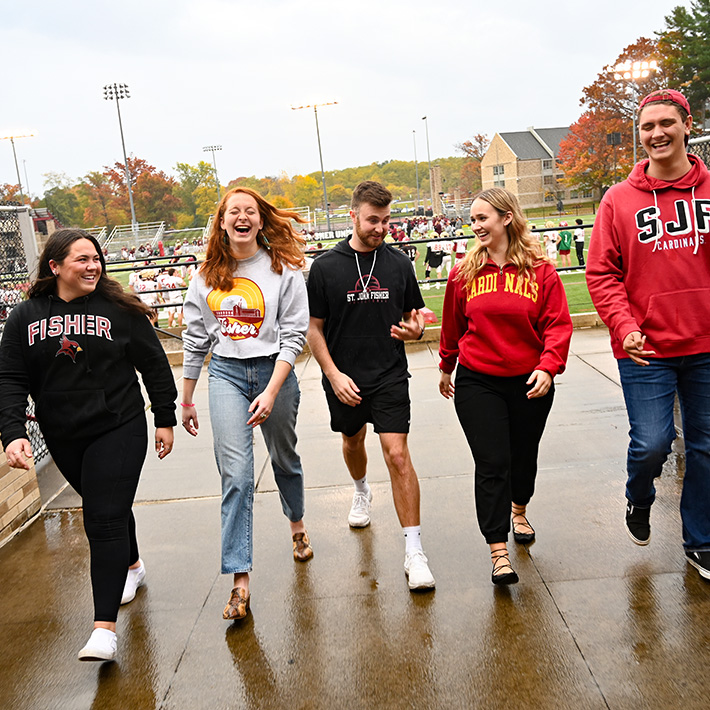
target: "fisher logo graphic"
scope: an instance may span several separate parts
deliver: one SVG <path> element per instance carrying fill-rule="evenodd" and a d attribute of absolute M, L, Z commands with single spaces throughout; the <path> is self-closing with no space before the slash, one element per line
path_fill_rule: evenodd
<path fill-rule="evenodd" d="M 370 301 L 380 302 L 389 300 L 389 289 L 386 287 L 381 287 L 378 279 L 370 274 L 369 278 L 360 277 L 356 283 L 354 290 L 347 292 L 346 297 L 347 303 L 352 303 Z"/>
<path fill-rule="evenodd" d="M 66 355 L 70 357 L 74 363 L 76 361 L 76 353 L 82 351 L 82 349 L 76 341 L 70 340 L 65 336 L 63 336 L 60 344 L 60 348 L 55 355 L 56 358 L 60 355 Z"/>
<path fill-rule="evenodd" d="M 234 279 L 233 287 L 229 292 L 218 290 L 212 290 L 207 297 L 207 303 L 220 325 L 221 334 L 235 340 L 258 337 L 265 313 L 265 305 L 263 295 L 257 284 L 249 279 L 238 277 Z"/>

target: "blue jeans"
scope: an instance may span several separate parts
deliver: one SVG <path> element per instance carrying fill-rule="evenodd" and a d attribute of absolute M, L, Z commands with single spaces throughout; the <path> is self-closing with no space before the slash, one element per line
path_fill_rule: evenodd
<path fill-rule="evenodd" d="M 215 458 L 222 482 L 221 526 L 222 534 L 222 574 L 243 573 L 252 571 L 254 476 L 253 431 L 246 423 L 251 415 L 247 410 L 254 399 L 266 388 L 274 368 L 275 356 L 246 359 L 225 358 L 213 355 L 208 367 L 210 414 L 214 443 Z M 276 399 L 271 413 L 261 426 L 279 492 L 283 512 L 291 522 L 299 522 L 304 516 L 304 480 L 300 458 L 296 452 L 297 437 L 295 431 L 300 392 L 294 372 L 291 370 Z"/>
<path fill-rule="evenodd" d="M 680 507 L 685 548 L 691 550 L 710 550 L 710 353 L 679 357 L 649 359 L 649 366 L 640 366 L 628 359 L 619 359 L 618 364 L 630 425 L 630 442 L 628 452 L 626 498 L 638 508 L 649 508 L 655 500 L 654 478 L 660 475 L 675 436 L 673 409 L 676 390 L 679 398 L 686 454 L 686 465 Z"/>

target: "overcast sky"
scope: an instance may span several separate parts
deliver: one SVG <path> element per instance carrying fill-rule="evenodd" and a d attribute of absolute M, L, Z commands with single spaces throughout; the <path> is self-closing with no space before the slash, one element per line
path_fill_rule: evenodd
<path fill-rule="evenodd" d="M 195 163 L 212 157 L 202 147 L 218 143 L 217 165 L 221 183 L 243 175 L 305 174 L 320 169 L 313 109 L 294 111 L 289 107 L 338 100 L 338 105 L 318 109 L 325 170 L 337 169 L 393 159 L 413 160 L 415 129 L 418 160 L 427 160 L 424 115 L 428 117 L 431 159 L 457 154 L 453 145 L 477 134 L 569 125 L 579 117 L 581 90 L 628 45 L 665 27 L 664 16 L 682 2 L 672 0 L 569 2 L 426 0 L 250 0 L 123 0 L 116 2 L 65 0 L 1 1 L 0 48 L 4 77 L 0 110 L 0 136 L 34 133 L 35 137 L 15 139 L 22 184 L 26 173 L 32 195 L 42 194 L 45 172 L 62 172 L 74 179 L 122 159 L 116 104 L 103 99 L 103 85 L 116 82 L 129 84 L 131 98 L 120 103 L 127 151 L 170 173 L 177 162 Z M 9 139 L 0 141 L 0 183 L 18 183 Z"/>

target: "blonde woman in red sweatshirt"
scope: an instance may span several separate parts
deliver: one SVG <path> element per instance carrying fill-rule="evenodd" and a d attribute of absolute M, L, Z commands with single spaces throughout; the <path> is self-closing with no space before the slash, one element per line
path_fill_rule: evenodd
<path fill-rule="evenodd" d="M 491 551 L 493 584 L 512 584 L 519 580 L 511 565 L 506 544 L 512 521 L 515 542 L 526 544 L 534 540 L 535 532 L 526 517 L 526 508 L 534 492 L 539 444 L 554 397 L 554 377 L 565 369 L 572 331 L 572 325 L 563 286 L 554 266 L 543 255 L 538 241 L 531 233 L 516 197 L 505 189 L 494 188 L 481 192 L 471 205 L 471 224 L 478 241 L 463 260 L 457 263 L 449 278 L 445 294 L 440 345 L 440 394 L 452 398 L 475 462 L 474 488 L 478 524 Z M 451 379 L 458 360 L 455 387 Z"/>

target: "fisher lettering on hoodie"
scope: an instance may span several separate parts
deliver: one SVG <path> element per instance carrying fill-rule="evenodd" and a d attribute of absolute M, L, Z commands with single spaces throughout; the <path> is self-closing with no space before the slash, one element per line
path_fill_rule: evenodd
<path fill-rule="evenodd" d="M 32 321 L 27 326 L 28 345 L 32 346 L 38 341 L 61 336 L 80 335 L 102 337 L 112 341 L 111 330 L 112 325 L 109 318 L 91 314 L 66 314 L 62 315 L 56 315 Z"/>

